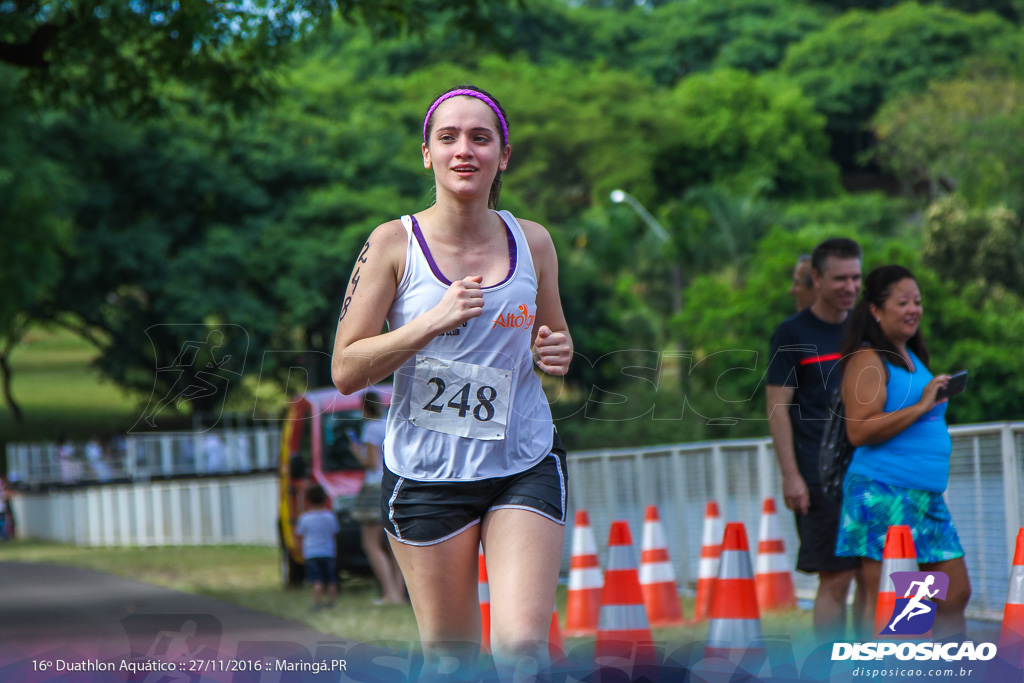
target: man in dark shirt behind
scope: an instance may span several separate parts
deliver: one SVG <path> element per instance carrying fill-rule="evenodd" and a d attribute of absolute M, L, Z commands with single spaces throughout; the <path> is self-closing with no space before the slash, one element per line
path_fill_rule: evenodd
<path fill-rule="evenodd" d="M 793 297 L 797 311 L 810 307 L 815 301 L 817 296 L 811 271 L 811 254 L 802 254 L 798 259 L 793 272 L 793 282 L 789 292 Z"/>
<path fill-rule="evenodd" d="M 785 505 L 795 513 L 800 545 L 797 562 L 798 571 L 819 574 L 819 584 L 812 614 L 816 633 L 821 638 L 843 638 L 846 621 L 846 602 L 851 582 L 856 579 L 857 589 L 854 601 L 854 627 L 859 631 L 864 608 L 858 559 L 834 556 L 841 505 L 826 498 L 821 488 L 818 466 L 818 455 L 831 393 L 839 388 L 838 352 L 845 332 L 848 314 L 855 304 L 861 285 L 861 249 L 855 241 L 844 238 L 833 238 L 820 243 L 812 253 L 812 275 L 817 296 L 814 304 L 785 320 L 777 329 L 772 339 L 766 391 L 769 425 L 781 471 Z"/>

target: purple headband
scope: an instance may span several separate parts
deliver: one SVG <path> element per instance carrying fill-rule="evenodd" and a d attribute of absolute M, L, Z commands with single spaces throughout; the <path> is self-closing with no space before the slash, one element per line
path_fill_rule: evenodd
<path fill-rule="evenodd" d="M 507 125 L 505 119 L 498 106 L 492 99 L 480 92 L 469 89 L 458 89 L 446 93 L 437 98 L 428 110 L 424 120 L 423 133 L 423 140 L 427 143 L 427 130 L 429 122 L 434 112 L 439 105 L 450 98 L 458 96 L 467 96 L 475 98 L 481 101 L 491 108 L 500 122 L 503 136 L 503 142 L 505 145 L 509 144 L 509 139 Z"/>

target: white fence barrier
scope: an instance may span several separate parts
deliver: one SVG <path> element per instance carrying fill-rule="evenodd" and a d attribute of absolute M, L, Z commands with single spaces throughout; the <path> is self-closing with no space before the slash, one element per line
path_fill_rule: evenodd
<path fill-rule="evenodd" d="M 277 522 L 278 479 L 274 473 L 252 475 L 82 487 L 16 495 L 13 500 L 19 537 L 94 546 L 277 545 Z"/>
<path fill-rule="evenodd" d="M 718 501 L 724 520 L 744 522 L 752 548 L 755 553 L 763 498 L 774 497 L 780 508 L 779 518 L 787 555 L 794 568 L 798 544 L 793 515 L 783 507 L 781 480 L 769 438 L 569 453 L 570 504 L 562 571 L 567 574 L 571 551 L 572 522 L 575 509 L 587 509 L 599 546 L 599 558 L 605 567 L 607 536 L 611 521 L 625 519 L 630 525 L 638 555 L 646 505 L 658 505 L 677 579 L 687 589 L 696 582 L 705 504 L 708 500 Z M 951 427 L 953 446 L 949 484 L 945 497 L 964 548 L 973 592 L 968 614 L 975 617 L 1000 619 L 1004 608 L 1016 533 L 1023 523 L 1021 507 L 1024 442 L 1024 422 Z M 799 596 L 812 599 L 818 583 L 815 576 L 795 573 L 795 583 Z"/>

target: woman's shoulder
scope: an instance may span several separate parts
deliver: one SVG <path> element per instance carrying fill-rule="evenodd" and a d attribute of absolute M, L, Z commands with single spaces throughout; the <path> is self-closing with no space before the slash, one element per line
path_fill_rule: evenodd
<path fill-rule="evenodd" d="M 549 231 L 540 223 L 530 220 L 516 217 L 516 220 L 521 227 L 531 250 L 534 253 L 547 251 L 554 252 L 554 245 Z"/>
<path fill-rule="evenodd" d="M 378 263 L 387 264 L 389 268 L 395 272 L 396 280 L 400 278 L 400 274 L 405 261 L 405 257 L 408 240 L 408 234 L 400 219 L 395 219 L 379 225 L 372 231 L 359 253 L 356 266 L 369 263 L 375 256 Z"/>
<path fill-rule="evenodd" d="M 401 219 L 395 219 L 378 225 L 371 233 L 368 241 L 377 241 L 384 247 L 400 245 L 404 247 L 408 239 L 408 234 Z"/>
<path fill-rule="evenodd" d="M 847 369 L 853 368 L 860 369 L 868 367 L 884 367 L 884 363 L 881 355 L 877 349 L 868 345 L 864 345 L 849 354 L 845 360 Z"/>

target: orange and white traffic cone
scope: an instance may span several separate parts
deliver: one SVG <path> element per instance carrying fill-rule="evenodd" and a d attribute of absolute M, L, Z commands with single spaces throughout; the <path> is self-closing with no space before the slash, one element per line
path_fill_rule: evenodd
<path fill-rule="evenodd" d="M 917 556 L 910 527 L 906 525 L 893 525 L 888 527 L 883 553 L 880 583 L 874 622 L 874 632 L 880 637 L 896 639 L 905 638 L 924 638 L 928 635 L 900 636 L 886 631 L 895 608 L 897 597 L 894 583 L 891 578 L 891 573 L 905 571 L 918 572 Z"/>
<path fill-rule="evenodd" d="M 599 624 L 595 646 L 595 658 L 599 661 L 632 661 L 633 668 L 653 666 L 656 662 L 655 649 L 644 605 L 630 529 L 626 521 L 613 521 L 610 529 L 608 545 L 608 565 L 605 575 Z"/>
<path fill-rule="evenodd" d="M 777 612 L 795 609 L 797 605 L 793 578 L 785 552 L 785 545 L 781 535 L 776 505 L 774 499 L 766 498 L 763 503 L 755 575 L 758 603 L 761 613 Z"/>
<path fill-rule="evenodd" d="M 597 634 L 601 605 L 601 595 L 604 582 L 597 554 L 597 545 L 588 514 L 585 510 L 578 510 L 575 514 L 567 599 L 567 618 L 565 635 L 571 637 L 592 636 Z"/>
<path fill-rule="evenodd" d="M 652 628 L 680 626 L 684 623 L 681 604 L 673 566 L 670 559 L 665 535 L 656 506 L 650 505 L 646 508 L 643 528 L 641 561 L 639 577 L 649 624 Z"/>
<path fill-rule="evenodd" d="M 700 621 L 710 618 L 711 606 L 718 574 L 724 529 L 718 505 L 715 501 L 707 501 L 702 534 L 702 542 L 698 572 L 693 622 Z"/>
<path fill-rule="evenodd" d="M 1018 531 L 1010 576 L 1008 593 L 1005 605 L 998 651 L 1001 658 L 1011 663 L 1018 669 L 1024 667 L 1024 527 Z"/>
<path fill-rule="evenodd" d="M 564 659 L 565 653 L 564 643 L 559 625 L 557 609 L 557 605 L 553 606 L 552 618 L 549 630 L 549 655 L 552 662 L 557 662 Z"/>
<path fill-rule="evenodd" d="M 489 587 L 484 554 L 481 544 L 479 549 L 478 560 L 478 595 L 480 604 L 482 625 L 481 646 L 483 650 L 489 651 L 490 647 L 490 602 Z"/>
<path fill-rule="evenodd" d="M 763 636 L 757 599 L 757 595 L 747 536 L 744 525 L 738 521 L 726 525 L 723 540 L 720 567 L 712 603 L 708 636 L 705 655 L 735 659 L 757 647 Z"/>

